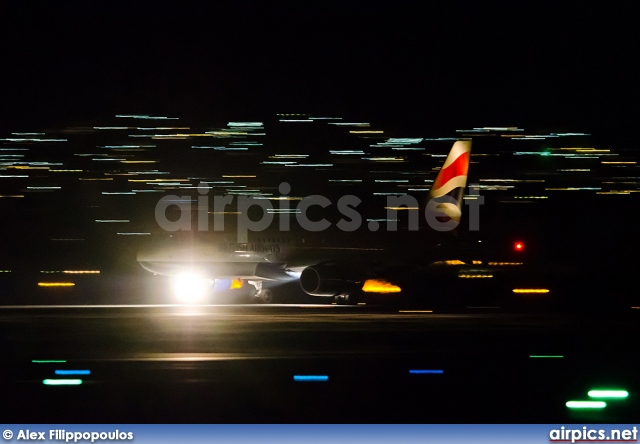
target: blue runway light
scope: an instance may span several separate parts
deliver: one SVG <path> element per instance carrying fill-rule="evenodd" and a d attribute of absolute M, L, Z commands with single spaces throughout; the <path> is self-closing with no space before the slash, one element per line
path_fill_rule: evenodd
<path fill-rule="evenodd" d="M 90 374 L 90 370 L 55 370 L 55 374 L 58 375 L 88 375 Z"/>
<path fill-rule="evenodd" d="M 294 375 L 293 379 L 297 382 L 326 382 L 330 379 L 328 375 Z"/>
<path fill-rule="evenodd" d="M 430 369 L 426 369 L 422 370 L 420 369 L 416 369 L 414 370 L 409 370 L 410 375 L 411 374 L 443 374 L 445 370 L 437 369 L 434 370 Z"/>

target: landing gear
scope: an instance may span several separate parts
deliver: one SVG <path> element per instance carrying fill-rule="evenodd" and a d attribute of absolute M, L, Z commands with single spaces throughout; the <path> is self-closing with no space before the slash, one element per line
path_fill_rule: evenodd
<path fill-rule="evenodd" d="M 337 305 L 356 305 L 358 302 L 358 297 L 357 292 L 354 292 L 350 293 L 340 295 L 336 296 L 335 297 L 335 301 Z"/>
<path fill-rule="evenodd" d="M 255 287 L 254 299 L 255 297 L 256 302 L 264 304 L 272 304 L 274 301 L 274 295 L 273 290 L 264 287 L 263 281 L 249 281 L 247 282 Z"/>
<path fill-rule="evenodd" d="M 261 303 L 266 304 L 270 304 L 274 302 L 274 300 L 273 291 L 269 289 L 263 289 L 256 295 L 260 302 Z"/>

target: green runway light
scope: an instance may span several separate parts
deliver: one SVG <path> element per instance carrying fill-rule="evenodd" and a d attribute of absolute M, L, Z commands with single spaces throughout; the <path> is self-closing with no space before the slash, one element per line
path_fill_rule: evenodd
<path fill-rule="evenodd" d="M 601 409 L 606 407 L 606 402 L 602 401 L 569 401 L 566 403 L 566 407 L 572 409 Z"/>
<path fill-rule="evenodd" d="M 82 380 L 80 379 L 44 379 L 43 382 L 44 385 L 78 385 L 82 384 Z"/>
<path fill-rule="evenodd" d="M 529 358 L 564 358 L 564 356 L 562 355 L 530 355 Z"/>
<path fill-rule="evenodd" d="M 33 360 L 30 362 L 35 363 L 65 363 L 68 361 L 64 360 Z"/>
<path fill-rule="evenodd" d="M 588 396 L 591 398 L 617 399 L 624 399 L 628 397 L 628 391 L 624 390 L 612 389 L 593 389 L 588 392 Z"/>

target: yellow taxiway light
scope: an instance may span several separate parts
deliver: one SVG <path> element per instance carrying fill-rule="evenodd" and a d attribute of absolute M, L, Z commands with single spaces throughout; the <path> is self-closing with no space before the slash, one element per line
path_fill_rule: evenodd
<path fill-rule="evenodd" d="M 465 262 L 464 262 L 460 260 L 447 260 L 443 261 L 437 261 L 432 264 L 433 265 L 465 265 Z"/>
<path fill-rule="evenodd" d="M 39 281 L 38 286 L 43 287 L 71 287 L 75 286 L 75 283 L 69 282 L 40 282 Z"/>
<path fill-rule="evenodd" d="M 243 281 L 240 279 L 233 279 L 231 282 L 230 289 L 239 289 L 243 287 Z"/>
<path fill-rule="evenodd" d="M 550 292 L 550 290 L 549 289 L 535 288 L 517 288 L 512 290 L 514 292 L 512 293 L 521 294 L 545 294 Z"/>
<path fill-rule="evenodd" d="M 396 293 L 401 291 L 401 288 L 385 280 L 381 279 L 367 279 L 362 288 L 362 292 L 375 293 Z"/>

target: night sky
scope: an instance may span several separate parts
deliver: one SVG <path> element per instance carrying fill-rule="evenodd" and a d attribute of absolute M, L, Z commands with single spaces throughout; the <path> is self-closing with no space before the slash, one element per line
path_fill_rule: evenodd
<path fill-rule="evenodd" d="M 599 7 L 538 2 L 500 4 L 408 1 L 290 2 L 117 2 L 5 3 L 0 38 L 1 55 L 0 128 L 10 130 L 67 125 L 80 125 L 124 113 L 150 113 L 179 116 L 193 123 L 258 118 L 284 112 L 353 116 L 401 129 L 446 131 L 469 126 L 509 125 L 527 128 L 587 131 L 609 140 L 632 140 L 638 89 L 634 64 L 638 34 L 634 10 L 603 3 Z"/>

